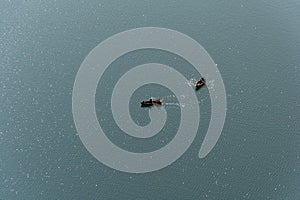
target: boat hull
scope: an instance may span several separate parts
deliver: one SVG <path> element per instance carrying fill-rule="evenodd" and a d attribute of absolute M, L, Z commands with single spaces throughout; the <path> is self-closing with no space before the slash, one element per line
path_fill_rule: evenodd
<path fill-rule="evenodd" d="M 148 101 L 142 101 L 141 103 L 141 107 L 149 107 L 157 105 L 161 105 L 162 104 L 162 100 L 160 99 L 156 100 Z"/>

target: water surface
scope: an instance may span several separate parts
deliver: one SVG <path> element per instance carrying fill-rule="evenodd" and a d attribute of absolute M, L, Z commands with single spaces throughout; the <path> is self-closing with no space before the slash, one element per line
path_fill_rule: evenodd
<path fill-rule="evenodd" d="M 67 0 L 50 2 L 4 1 L 0 2 L 0 65 L 1 69 L 0 78 L 0 199 L 299 199 L 300 171 L 299 101 L 300 21 L 300 4 L 297 0 L 284 1 L 233 1 L 229 2 L 209 1 L 150 1 L 73 1 Z M 171 166 L 155 172 L 137 175 L 119 172 L 107 167 L 96 160 L 85 148 L 78 137 L 72 115 L 72 90 L 76 74 L 83 60 L 96 45 L 111 35 L 130 29 L 145 26 L 153 26 L 174 29 L 190 36 L 202 44 L 218 65 L 226 88 L 228 104 L 227 118 L 221 137 L 214 149 L 205 159 L 198 159 L 198 151 L 209 123 L 210 115 L 210 103 L 208 90 L 204 87 L 198 95 L 201 111 L 200 127 L 196 139 L 185 154 Z M 116 144 L 125 149 L 138 152 L 151 151 L 162 147 L 171 140 L 179 124 L 180 109 L 171 91 L 158 85 L 145 85 L 135 92 L 131 99 L 130 109 L 132 117 L 137 124 L 144 125 L 149 122 L 146 111 L 135 104 L 141 99 L 151 96 L 164 98 L 167 110 L 170 114 L 164 131 L 145 142 L 125 135 L 117 128 L 110 111 L 107 107 L 113 86 L 122 74 L 134 66 L 150 62 L 166 64 L 179 70 L 189 79 L 197 78 L 195 71 L 184 59 L 170 53 L 152 50 L 142 50 L 127 54 L 115 61 L 99 83 L 96 96 L 97 116 L 108 132 L 108 137 Z"/>

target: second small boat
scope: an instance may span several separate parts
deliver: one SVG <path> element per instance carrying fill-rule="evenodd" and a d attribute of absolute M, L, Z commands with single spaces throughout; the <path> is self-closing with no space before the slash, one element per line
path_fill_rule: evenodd
<path fill-rule="evenodd" d="M 202 78 L 198 81 L 197 82 L 195 86 L 195 89 L 198 90 L 203 86 L 206 84 L 206 80 L 203 78 Z"/>

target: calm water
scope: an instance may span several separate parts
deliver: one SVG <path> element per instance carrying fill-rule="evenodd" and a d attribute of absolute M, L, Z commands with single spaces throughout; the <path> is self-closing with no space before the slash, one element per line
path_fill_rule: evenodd
<path fill-rule="evenodd" d="M 300 199 L 300 171 L 300 101 L 299 82 L 300 69 L 300 2 L 295 0 L 285 1 L 237 1 L 231 2 L 209 1 L 176 1 L 151 1 L 76 1 L 63 1 L 39 3 L 8 1 L 1 1 L 0 6 L 0 92 L 0 199 L 8 200 L 13 199 Z M 226 122 L 220 139 L 211 153 L 204 159 L 198 159 L 197 154 L 210 120 L 210 103 L 208 90 L 204 88 L 198 96 L 200 100 L 201 114 L 200 127 L 196 138 L 186 153 L 178 160 L 170 166 L 155 172 L 137 175 L 120 172 L 107 167 L 98 161 L 85 149 L 78 136 L 72 116 L 72 89 L 76 74 L 84 58 L 96 45 L 111 35 L 133 28 L 151 26 L 170 28 L 189 35 L 203 45 L 217 64 L 223 78 L 227 93 L 228 107 Z M 99 83 L 96 98 L 97 115 L 110 139 L 119 146 L 130 151 L 143 152 L 159 149 L 171 140 L 178 126 L 180 114 L 180 110 L 170 90 L 157 85 L 145 85 L 133 94 L 129 108 L 133 119 L 140 125 L 145 125 L 150 122 L 145 109 L 140 109 L 136 102 L 149 96 L 162 97 L 169 104 L 165 106 L 170 114 L 164 131 L 145 142 L 123 134 L 117 127 L 108 108 L 112 88 L 122 74 L 134 66 L 150 62 L 166 64 L 179 70 L 189 79 L 197 77 L 192 67 L 183 59 L 170 53 L 152 50 L 142 50 L 127 54 L 114 62 Z"/>

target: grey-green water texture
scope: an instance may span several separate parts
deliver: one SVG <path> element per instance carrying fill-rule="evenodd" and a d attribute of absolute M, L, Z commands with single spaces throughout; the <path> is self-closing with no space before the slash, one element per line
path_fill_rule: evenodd
<path fill-rule="evenodd" d="M 0 200 L 19 199 L 283 199 L 292 200 L 300 198 L 300 89 L 300 2 L 295 0 L 281 1 L 194 1 L 75 1 L 67 0 L 46 2 L 30 1 L 0 1 Z M 176 30 L 189 36 L 201 44 L 217 64 L 225 85 L 227 100 L 227 114 L 222 134 L 213 150 L 204 159 L 199 159 L 198 152 L 208 127 L 211 114 L 211 102 L 208 89 L 204 87 L 196 93 L 200 105 L 201 113 L 198 133 L 192 144 L 180 158 L 170 165 L 160 170 L 142 174 L 124 173 L 108 167 L 100 162 L 89 153 L 79 138 L 72 115 L 72 91 L 77 72 L 81 64 L 90 51 L 102 41 L 117 33 L 139 27 L 161 27 Z M 180 123 L 180 105 L 171 90 L 158 84 L 148 84 L 141 87 L 131 95 L 129 107 L 131 117 L 140 127 L 149 124 L 148 108 L 140 108 L 139 101 L 150 97 L 163 98 L 168 116 L 164 128 L 156 135 L 147 139 L 136 138 L 123 133 L 114 120 L 110 106 L 113 87 L 124 73 L 136 66 L 148 63 L 159 63 L 170 66 L 177 70 L 189 80 L 196 80 L 202 76 L 184 58 L 172 53 L 155 49 L 144 49 L 131 52 L 115 60 L 105 72 L 98 84 L 95 102 L 97 117 L 106 135 L 115 145 L 132 152 L 149 152 L 162 148 L 173 139 Z"/>

